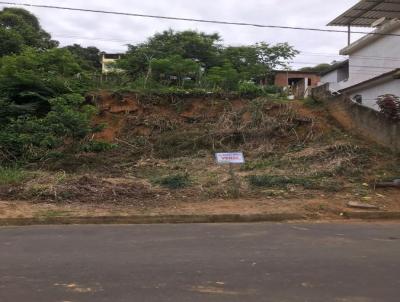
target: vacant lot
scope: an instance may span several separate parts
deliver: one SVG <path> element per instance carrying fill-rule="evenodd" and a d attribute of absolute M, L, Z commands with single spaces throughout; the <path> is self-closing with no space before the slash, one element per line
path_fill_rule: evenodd
<path fill-rule="evenodd" d="M 93 139 L 107 143 L 94 143 L 92 147 L 77 154 L 55 154 L 53 159 L 21 169 L 0 169 L 0 216 L 43 216 L 157 213 L 229 213 L 296 212 L 317 214 L 324 216 L 337 215 L 344 209 L 349 201 L 359 201 L 375 205 L 382 209 L 400 210 L 398 190 L 374 190 L 374 184 L 378 181 L 400 177 L 400 161 L 399 156 L 368 142 L 344 132 L 336 126 L 321 105 L 310 102 L 291 102 L 261 98 L 252 100 L 235 98 L 197 97 L 193 96 L 179 97 L 140 96 L 128 93 L 103 93 L 88 97 L 88 101 L 95 103 L 100 108 L 95 123 L 108 126 Z M 234 186 L 227 167 L 216 165 L 213 154 L 219 151 L 244 151 L 247 163 L 236 167 L 236 173 L 240 188 L 240 199 L 234 199 Z"/>

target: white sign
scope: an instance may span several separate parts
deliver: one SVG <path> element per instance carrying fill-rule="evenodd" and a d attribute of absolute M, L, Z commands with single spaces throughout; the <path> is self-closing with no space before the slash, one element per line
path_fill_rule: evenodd
<path fill-rule="evenodd" d="M 239 152 L 235 153 L 216 153 L 216 159 L 218 164 L 244 164 L 245 162 L 244 156 L 242 152 Z"/>

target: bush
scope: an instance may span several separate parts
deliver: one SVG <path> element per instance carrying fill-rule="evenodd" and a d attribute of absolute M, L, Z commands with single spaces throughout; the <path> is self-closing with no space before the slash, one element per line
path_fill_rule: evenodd
<path fill-rule="evenodd" d="M 81 148 L 82 151 L 86 152 L 90 152 L 99 153 L 105 151 L 111 150 L 117 147 L 117 145 L 106 142 L 100 141 L 91 141 L 91 142 L 84 144 Z"/>
<path fill-rule="evenodd" d="M 282 91 L 283 90 L 279 87 L 274 85 L 269 85 L 264 87 L 264 92 L 268 94 L 280 94 Z"/>
<path fill-rule="evenodd" d="M 16 184 L 21 182 L 27 177 L 26 173 L 22 170 L 18 168 L 12 168 L 0 167 L 0 185 L 5 185 Z"/>
<path fill-rule="evenodd" d="M 309 179 L 293 177 L 280 176 L 266 175 L 251 175 L 247 177 L 250 184 L 251 185 L 255 187 L 285 187 L 290 184 L 297 185 L 301 185 L 307 188 L 312 186 L 313 183 Z"/>
<path fill-rule="evenodd" d="M 324 104 L 323 103 L 316 100 L 310 96 L 306 97 L 308 98 L 305 98 L 303 102 L 305 106 L 309 108 L 314 108 L 319 107 Z"/>
<path fill-rule="evenodd" d="M 175 175 L 170 175 L 162 178 L 157 181 L 157 183 L 164 187 L 171 189 L 179 189 L 184 188 L 190 185 L 191 182 L 188 175 L 186 174 L 177 174 Z"/>
<path fill-rule="evenodd" d="M 264 94 L 264 91 L 262 87 L 258 85 L 253 82 L 249 81 L 243 81 L 245 82 L 240 82 L 239 87 L 239 91 L 240 95 L 252 98 L 260 96 Z"/>
<path fill-rule="evenodd" d="M 206 82 L 210 87 L 214 88 L 218 87 L 224 90 L 236 91 L 238 87 L 239 74 L 235 68 L 231 64 L 227 63 L 220 67 L 212 67 L 208 72 L 205 78 Z"/>
<path fill-rule="evenodd" d="M 78 94 L 70 94 L 55 98 L 48 101 L 51 105 L 51 111 L 43 118 L 33 116 L 21 117 L 12 120 L 0 130 L 0 151 L 6 154 L 13 159 L 36 160 L 44 158 L 49 151 L 59 148 L 64 149 L 68 147 L 72 150 L 89 134 L 96 130 L 91 125 L 91 117 L 96 111 L 95 107 L 87 105 L 83 105 L 84 98 Z"/>

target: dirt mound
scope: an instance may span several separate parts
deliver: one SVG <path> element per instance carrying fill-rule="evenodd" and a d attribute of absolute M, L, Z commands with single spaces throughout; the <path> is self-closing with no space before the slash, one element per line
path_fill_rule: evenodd
<path fill-rule="evenodd" d="M 95 119 L 95 124 L 106 124 L 107 126 L 101 133 L 96 134 L 95 138 L 110 141 L 120 138 L 131 138 L 137 136 L 150 137 L 154 140 L 165 132 L 172 131 L 176 133 L 186 131 L 191 132 L 218 133 L 216 139 L 221 140 L 220 136 L 227 136 L 242 135 L 244 139 L 254 136 L 258 136 L 258 132 L 262 132 L 266 135 L 273 136 L 283 136 L 284 131 L 293 137 L 298 135 L 301 140 L 301 136 L 310 134 L 307 129 L 305 134 L 299 126 L 311 126 L 317 129 L 314 121 L 314 117 L 307 113 L 300 113 L 293 109 L 292 104 L 274 102 L 264 98 L 252 100 L 241 99 L 225 100 L 216 100 L 212 98 L 189 98 L 160 101 L 142 100 L 136 94 L 111 94 L 104 92 L 94 98 L 101 114 Z M 295 129 L 300 131 L 292 131 Z"/>

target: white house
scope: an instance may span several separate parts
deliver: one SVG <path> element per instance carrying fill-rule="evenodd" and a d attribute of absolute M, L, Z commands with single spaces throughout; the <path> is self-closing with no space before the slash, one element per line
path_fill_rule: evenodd
<path fill-rule="evenodd" d="M 102 53 L 101 61 L 102 67 L 102 73 L 105 74 L 113 73 L 118 72 L 116 73 L 121 72 L 121 70 L 115 67 L 117 60 L 121 59 L 122 54 L 112 54 Z"/>
<path fill-rule="evenodd" d="M 345 60 L 345 61 L 334 63 L 331 68 L 322 73 L 321 72 L 321 77 L 320 84 L 324 84 L 328 83 L 331 90 L 334 91 L 338 91 L 345 87 L 347 83 L 349 76 L 349 60 Z"/>
<path fill-rule="evenodd" d="M 360 101 L 365 105 L 377 109 L 376 102 L 377 97 L 383 94 L 392 94 L 400 96 L 400 81 L 399 77 L 400 59 L 400 0 L 362 0 L 327 25 L 332 26 L 347 26 L 349 35 L 349 45 L 341 50 L 339 54 L 349 56 L 348 61 L 348 72 L 347 77 L 339 74 L 340 68 L 332 70 L 322 78 L 321 82 L 329 82 L 330 88 L 347 94 L 351 97 Z M 366 35 L 351 44 L 350 39 L 351 27 L 368 27 L 375 28 L 372 32 Z M 338 80 L 334 82 L 336 75 Z"/>

